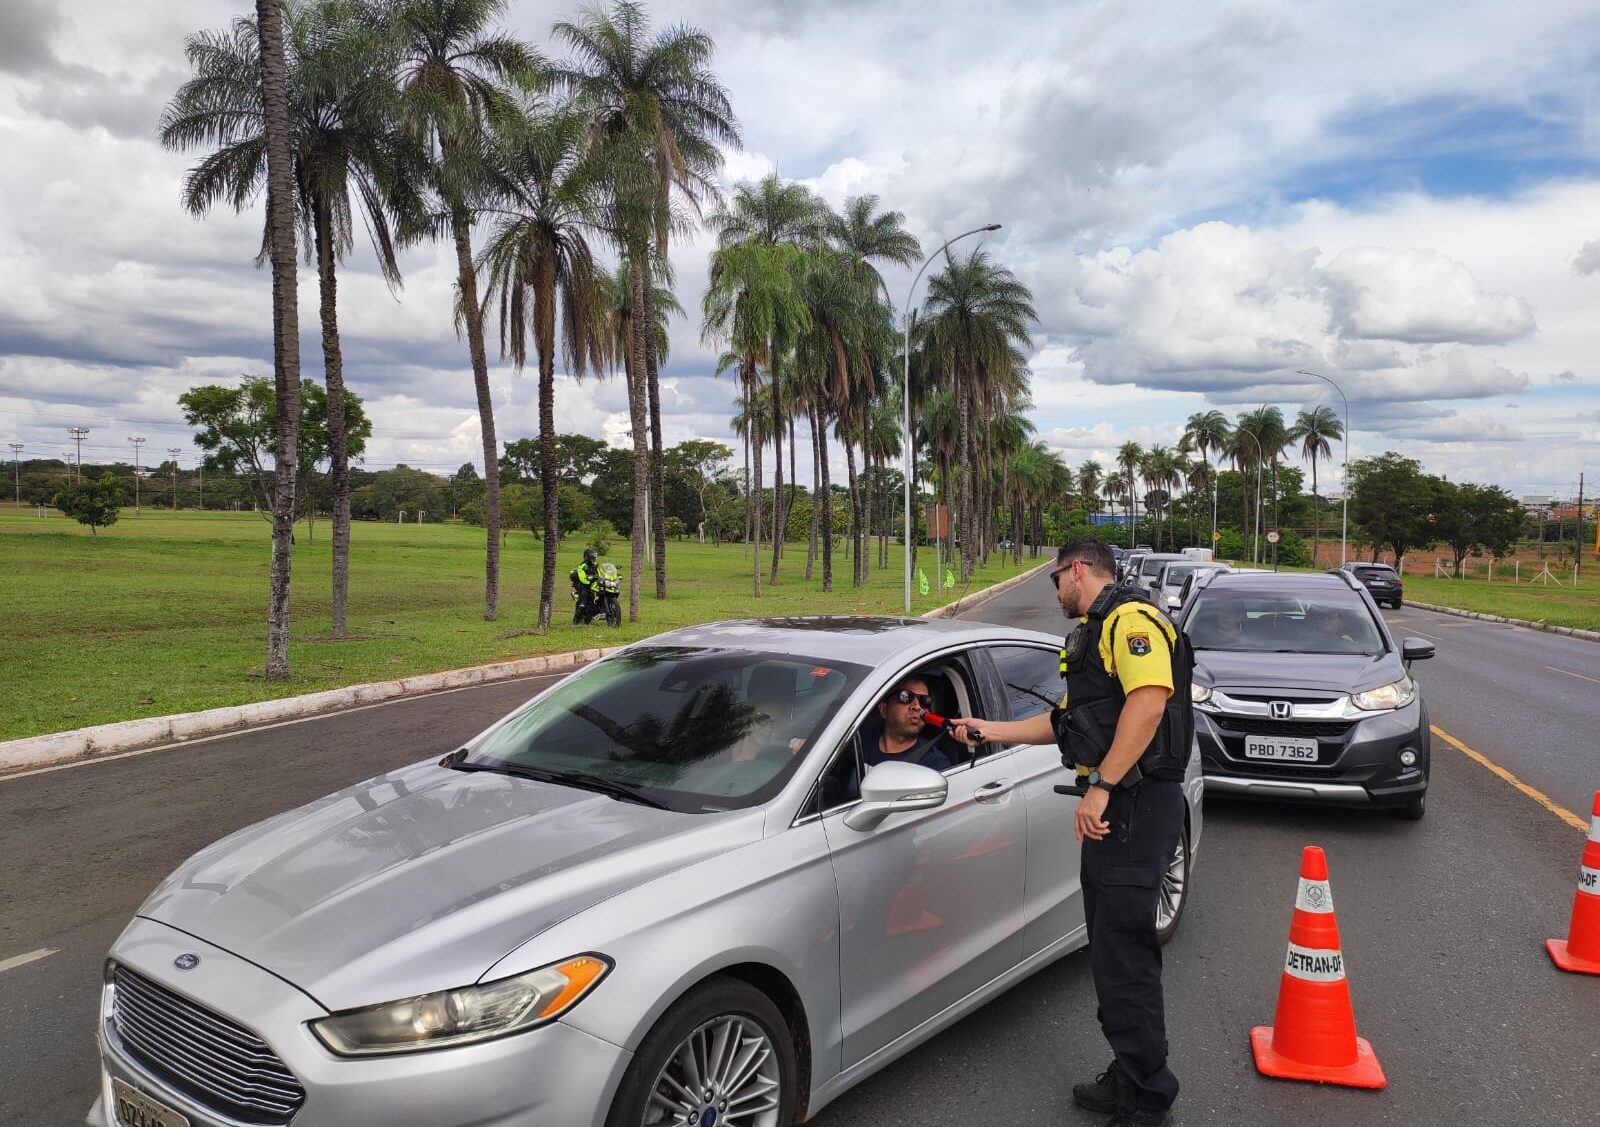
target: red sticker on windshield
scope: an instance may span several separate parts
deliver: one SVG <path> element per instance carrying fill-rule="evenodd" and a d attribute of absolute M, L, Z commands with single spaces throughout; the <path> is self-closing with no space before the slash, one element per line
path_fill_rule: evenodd
<path fill-rule="evenodd" d="M 833 671 L 828 668 L 819 666 L 812 668 L 809 672 L 811 677 L 818 678 L 829 676 Z"/>

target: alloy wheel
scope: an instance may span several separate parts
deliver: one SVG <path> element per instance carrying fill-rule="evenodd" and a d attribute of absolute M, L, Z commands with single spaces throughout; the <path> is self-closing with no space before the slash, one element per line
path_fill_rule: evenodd
<path fill-rule="evenodd" d="M 739 1015 L 721 1015 L 697 1027 L 678 1045 L 656 1079 L 640 1127 L 778 1127 L 780 1076 L 778 1056 L 768 1035 L 756 1022 Z"/>
<path fill-rule="evenodd" d="M 1182 834 L 1168 868 L 1162 877 L 1157 908 L 1156 925 L 1159 934 L 1166 935 L 1173 927 L 1182 909 L 1187 886 L 1188 851 L 1187 834 Z"/>

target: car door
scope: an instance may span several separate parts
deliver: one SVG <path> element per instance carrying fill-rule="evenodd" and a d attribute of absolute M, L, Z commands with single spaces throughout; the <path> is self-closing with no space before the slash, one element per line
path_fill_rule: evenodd
<path fill-rule="evenodd" d="M 1024 914 L 1023 954 L 1026 958 L 1083 932 L 1085 925 L 1079 867 L 1079 845 L 1075 839 L 1073 818 L 1077 799 L 1056 793 L 1053 787 L 1073 782 L 1073 773 L 1063 765 L 1056 744 L 1015 746 L 1012 751 L 1017 787 L 1025 811 L 1027 842 L 1023 908 Z M 1019 643 L 985 647 L 1003 696 L 1004 719 L 1019 720 L 1042 713 L 1058 704 L 1064 691 L 1058 650 L 1038 644 Z"/>
<path fill-rule="evenodd" d="M 841 1019 L 846 1069 L 863 1060 L 1014 966 L 1020 960 L 1026 824 L 1017 784 L 1015 754 L 993 745 L 945 772 L 949 792 L 943 806 L 929 810 L 894 814 L 868 832 L 851 829 L 843 820 L 855 801 L 844 801 L 822 814 L 840 896 Z M 940 660 L 958 693 L 947 708 L 972 708 L 978 701 L 977 681 L 966 658 L 950 654 Z M 855 754 L 850 746 L 840 749 L 838 763 Z"/>

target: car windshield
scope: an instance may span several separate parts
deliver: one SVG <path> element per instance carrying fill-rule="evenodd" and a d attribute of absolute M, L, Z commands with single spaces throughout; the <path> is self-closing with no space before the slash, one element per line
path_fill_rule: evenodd
<path fill-rule="evenodd" d="M 1169 587 L 1176 587 L 1181 585 L 1185 579 L 1196 570 L 1196 565 L 1171 565 L 1164 574 L 1163 585 Z"/>
<path fill-rule="evenodd" d="M 1363 579 L 1393 579 L 1397 576 L 1393 570 L 1387 567 L 1372 567 L 1354 569 L 1357 577 Z"/>
<path fill-rule="evenodd" d="M 474 749 L 466 767 L 576 774 L 626 787 L 680 812 L 707 812 L 754 806 L 778 793 L 832 714 L 869 670 L 832 659 L 744 650 L 663 647 L 633 649 L 588 667 L 509 718 Z"/>
<path fill-rule="evenodd" d="M 1374 655 L 1385 651 L 1382 636 L 1362 601 L 1343 593 L 1312 594 L 1276 592 L 1219 591 L 1212 586 L 1200 596 L 1183 624 L 1196 650 Z"/>

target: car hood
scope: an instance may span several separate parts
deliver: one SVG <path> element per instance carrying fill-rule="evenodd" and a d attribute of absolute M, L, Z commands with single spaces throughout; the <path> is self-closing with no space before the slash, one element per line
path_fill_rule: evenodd
<path fill-rule="evenodd" d="M 1333 693 L 1357 693 L 1398 680 L 1403 671 L 1397 655 L 1391 652 L 1373 656 L 1352 655 L 1242 652 L 1215 650 L 1197 650 L 1195 655 L 1202 682 L 1222 691 L 1296 689 Z"/>
<path fill-rule="evenodd" d="M 683 814 L 632 804 L 578 789 L 489 773 L 462 774 L 428 763 L 377 777 L 236 833 L 190 858 L 154 892 L 139 914 L 170 925 L 248 959 L 299 987 L 332 1011 L 471 984 L 508 952 L 565 918 L 658 875 L 759 839 L 765 817 L 761 809 L 720 814 Z"/>

